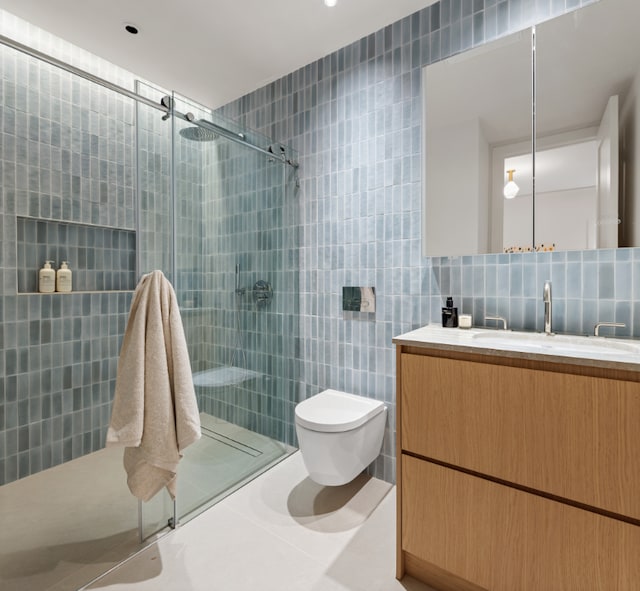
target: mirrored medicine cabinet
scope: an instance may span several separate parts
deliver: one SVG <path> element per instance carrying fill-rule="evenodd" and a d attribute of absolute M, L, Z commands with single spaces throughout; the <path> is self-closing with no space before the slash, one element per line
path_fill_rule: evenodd
<path fill-rule="evenodd" d="M 640 245 L 640 35 L 635 28 L 640 20 L 640 3 L 635 0 L 601 0 L 596 3 L 431 65 L 423 69 L 423 192 L 423 251 L 426 256 L 454 256 L 489 253 L 605 248 Z"/>

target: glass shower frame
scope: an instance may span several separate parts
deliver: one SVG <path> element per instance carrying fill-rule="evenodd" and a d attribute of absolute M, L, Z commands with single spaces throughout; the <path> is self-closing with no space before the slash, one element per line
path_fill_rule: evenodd
<path fill-rule="evenodd" d="M 201 482 L 180 494 L 180 470 L 177 509 L 164 492 L 144 507 L 141 528 L 144 538 L 169 525 L 191 518 L 294 450 L 295 436 L 293 428 L 298 376 L 298 245 L 297 172 L 293 150 L 242 128 L 175 92 L 168 101 L 173 110 L 169 122 L 157 116 L 146 125 L 155 138 L 152 142 L 139 141 L 141 161 L 145 146 L 170 144 L 170 163 L 161 162 L 160 173 L 151 179 L 140 174 L 141 206 L 152 201 L 157 208 L 140 209 L 138 232 L 142 239 L 139 274 L 152 270 L 151 261 L 162 266 L 175 287 L 184 324 L 205 437 L 222 444 L 214 455 L 237 454 L 237 479 L 229 476 L 229 465 L 208 466 L 224 475 L 218 485 L 210 484 L 208 494 L 192 495 Z M 161 187 L 162 199 L 169 202 L 164 218 L 157 213 L 158 194 L 151 195 L 153 187 Z M 144 253 L 145 235 L 157 246 L 157 235 L 163 236 L 163 248 Z M 139 91 L 158 97 L 158 89 L 138 84 Z M 190 472 L 187 449 L 184 473 Z M 167 196 L 166 174 L 171 181 Z"/>
<path fill-rule="evenodd" d="M 45 188 L 21 199 L 11 199 L 11 211 L 4 217 L 24 226 L 56 227 L 56 240 L 62 233 L 78 236 L 77 242 L 47 242 L 48 230 L 41 248 L 76 248 L 74 287 L 81 286 L 73 294 L 40 296 L 16 274 L 15 293 L 4 294 L 21 316 L 43 312 L 33 321 L 54 319 L 62 329 L 55 331 L 25 331 L 5 344 L 17 345 L 16 337 L 47 350 L 52 365 L 42 365 L 45 389 L 32 388 L 31 369 L 26 367 L 11 377 L 30 398 L 28 425 L 20 425 L 24 434 L 33 426 L 37 430 L 36 449 L 21 449 L 20 467 L 36 458 L 40 472 L 16 472 L 28 478 L 96 451 L 102 452 L 118 352 L 132 290 L 141 273 L 161 268 L 176 285 L 183 309 L 203 307 L 193 296 L 203 297 L 220 279 L 221 291 L 235 303 L 235 268 L 219 270 L 220 261 L 211 260 L 207 283 L 194 286 L 183 272 L 185 257 L 175 264 L 176 213 L 174 159 L 177 113 L 165 119 L 158 92 L 140 88 L 141 95 L 2 36 L 2 44 L 39 61 L 30 65 L 29 81 L 42 62 L 66 73 L 62 83 L 50 84 L 51 100 L 35 100 L 40 87 L 27 88 L 26 77 L 23 92 L 30 99 L 21 103 L 21 119 L 33 107 L 33 121 L 43 119 L 43 155 L 58 154 L 58 158 L 29 159 L 29 166 L 43 168 L 44 176 L 23 174 L 21 179 L 65 179 L 48 196 Z M 268 180 L 268 188 L 249 187 L 242 203 L 257 195 L 251 214 L 266 225 L 262 226 L 253 252 L 237 251 L 229 258 L 241 259 L 245 300 L 239 303 L 240 312 L 221 308 L 218 314 L 225 322 L 234 317 L 246 333 L 246 370 L 253 366 L 269 382 L 263 389 L 231 384 L 225 394 L 199 394 L 209 407 L 224 408 L 240 428 L 271 438 L 288 452 L 295 441 L 292 422 L 297 378 L 297 224 L 294 166 L 290 149 L 275 144 L 276 154 L 268 152 L 268 140 L 217 118 L 205 109 L 208 125 L 228 141 L 237 140 L 236 157 L 229 162 L 237 182 L 243 175 L 242 150 L 261 155 L 257 166 Z M 275 288 L 268 309 L 257 310 L 251 283 L 258 268 L 270 272 L 259 274 Z M 25 231 L 14 247 L 25 250 L 24 279 L 30 279 L 32 235 Z M 160 501 L 162 517 L 155 522 L 165 530 L 172 516 L 172 504 Z M 209 326 L 221 334 L 217 347 L 228 348 L 229 324 Z M 135 513 L 135 499 L 127 494 L 123 469 L 121 493 Z M 266 261 L 271 255 L 283 266 L 277 269 L 252 264 Z M 90 564 L 77 576 L 94 576 L 99 564 Z M 27 136 L 25 124 L 20 139 L 36 145 L 36 138 Z M 121 533 L 135 535 L 135 519 L 127 515 L 132 527 Z M 103 512 L 95 516 L 120 528 Z M 216 212 L 215 200 L 208 203 L 208 216 Z M 242 484 L 242 480 L 225 488 L 223 495 Z M 143 139 L 140 125 L 151 122 Z M 180 236 L 193 240 L 188 227 Z M 45 87 L 51 80 L 48 71 L 42 79 Z M 27 165 L 23 157 L 14 162 Z M 95 487 L 94 478 L 84 480 Z M 94 85 L 103 93 L 94 95 Z M 67 127 L 54 127 L 60 121 Z M 85 549 L 91 540 L 83 539 Z M 14 284 L 6 281 L 5 290 Z M 41 198 L 44 210 L 38 210 Z"/>

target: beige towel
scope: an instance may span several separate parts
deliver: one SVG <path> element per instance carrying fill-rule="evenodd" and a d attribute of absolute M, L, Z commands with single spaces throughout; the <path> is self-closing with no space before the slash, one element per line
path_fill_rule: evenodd
<path fill-rule="evenodd" d="M 146 502 L 165 486 L 173 499 L 176 493 L 176 471 L 183 450 L 201 436 L 200 421 L 185 336 L 175 293 L 171 285 L 160 270 L 144 275 L 135 290 L 118 363 L 116 385 L 111 420 L 107 435 L 106 446 L 125 446 L 124 461 L 128 485 L 133 495 Z"/>

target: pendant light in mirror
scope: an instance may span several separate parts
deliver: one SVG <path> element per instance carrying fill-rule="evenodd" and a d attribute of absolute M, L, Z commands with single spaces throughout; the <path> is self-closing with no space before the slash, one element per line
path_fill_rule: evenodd
<path fill-rule="evenodd" d="M 519 191 L 518 185 L 514 182 L 513 177 L 514 172 L 515 174 L 515 168 L 510 170 L 506 171 L 508 175 L 508 181 L 505 186 L 503 192 L 505 199 L 511 199 L 515 197 Z"/>

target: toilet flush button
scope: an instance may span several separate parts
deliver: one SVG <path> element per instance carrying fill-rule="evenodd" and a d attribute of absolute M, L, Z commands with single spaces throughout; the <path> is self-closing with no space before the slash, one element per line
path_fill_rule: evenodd
<path fill-rule="evenodd" d="M 343 289 L 343 310 L 345 311 L 371 313 L 375 312 L 376 305 L 375 300 L 375 287 L 353 287 L 345 286 Z"/>
<path fill-rule="evenodd" d="M 375 288 L 371 287 L 360 287 L 361 293 L 361 303 L 360 312 L 375 312 Z"/>

